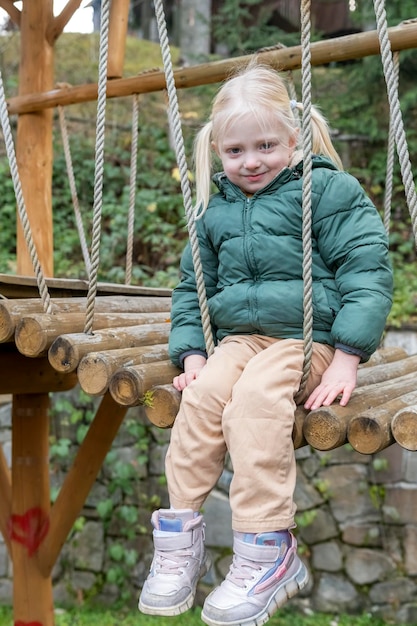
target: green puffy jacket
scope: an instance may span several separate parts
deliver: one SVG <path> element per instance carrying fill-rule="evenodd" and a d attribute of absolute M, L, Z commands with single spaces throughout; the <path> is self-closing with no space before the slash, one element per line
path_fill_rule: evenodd
<path fill-rule="evenodd" d="M 267 186 L 249 198 L 222 173 L 213 177 L 220 191 L 212 196 L 206 212 L 196 224 L 210 316 L 215 342 L 230 334 L 260 334 L 280 338 L 303 338 L 303 316 L 302 161 L 293 168 L 286 168 Z M 392 272 L 389 258 L 387 237 L 379 214 L 357 180 L 348 173 L 337 170 L 331 161 L 323 157 L 313 157 L 312 182 L 312 269 L 313 339 L 358 354 L 365 362 L 378 346 L 392 303 Z M 185 353 L 204 351 L 205 345 L 201 322 L 191 250 L 189 243 L 183 253 L 181 264 L 181 281 L 173 293 L 170 342 L 170 358 L 179 366 Z"/>

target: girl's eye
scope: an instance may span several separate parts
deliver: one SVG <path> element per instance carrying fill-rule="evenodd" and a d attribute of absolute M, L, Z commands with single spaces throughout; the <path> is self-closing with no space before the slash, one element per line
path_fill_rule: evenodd
<path fill-rule="evenodd" d="M 228 152 L 233 155 L 239 154 L 240 153 L 240 149 L 236 147 L 237 148 L 232 148 L 228 149 Z"/>
<path fill-rule="evenodd" d="M 275 145 L 271 142 L 263 142 L 265 143 L 261 144 L 261 149 L 266 150 L 271 150 L 273 147 Z"/>

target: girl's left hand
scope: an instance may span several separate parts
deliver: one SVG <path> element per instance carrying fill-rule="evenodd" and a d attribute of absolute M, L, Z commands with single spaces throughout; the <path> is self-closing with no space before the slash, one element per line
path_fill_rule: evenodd
<path fill-rule="evenodd" d="M 341 396 L 340 405 L 345 406 L 348 402 L 354 389 L 355 389 L 357 380 L 357 369 L 360 361 L 360 357 L 356 355 L 346 353 L 336 348 L 332 362 L 322 376 L 321 382 L 313 391 L 303 406 L 310 411 L 325 406 L 330 406 L 340 394 Z"/>

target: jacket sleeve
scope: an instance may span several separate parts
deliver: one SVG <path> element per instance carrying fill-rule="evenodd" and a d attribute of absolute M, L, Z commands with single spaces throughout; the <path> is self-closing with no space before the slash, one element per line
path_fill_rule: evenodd
<path fill-rule="evenodd" d="M 185 247 L 181 260 L 180 269 L 181 277 L 180 282 L 174 290 L 172 297 L 171 322 L 171 330 L 169 340 L 169 354 L 172 361 L 175 365 L 182 367 L 181 355 L 186 352 L 193 351 L 205 353 L 206 349 L 200 309 L 192 251 L 190 242 Z M 207 299 L 217 291 L 217 269 L 218 265 L 217 256 L 205 234 L 203 222 L 199 219 L 197 227 L 201 265 L 203 269 L 202 279 L 204 283 Z M 215 336 L 215 328 L 212 332 Z"/>
<path fill-rule="evenodd" d="M 336 316 L 332 328 L 332 333 L 335 345 L 347 346 L 355 349 L 365 362 L 378 347 L 392 303 L 393 278 L 388 249 L 388 239 L 381 219 L 375 207 L 355 178 L 346 172 L 333 172 L 314 209 L 313 228 L 321 256 L 327 265 L 334 273 L 336 285 L 341 298 L 341 307 Z"/>

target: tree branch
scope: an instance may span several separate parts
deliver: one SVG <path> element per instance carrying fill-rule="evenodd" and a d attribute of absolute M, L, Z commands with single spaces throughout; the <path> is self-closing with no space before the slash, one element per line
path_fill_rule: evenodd
<path fill-rule="evenodd" d="M 8 14 L 13 23 L 15 23 L 20 28 L 21 12 L 14 4 L 13 0 L 0 0 L 0 8 L 4 9 Z"/>
<path fill-rule="evenodd" d="M 48 29 L 46 35 L 48 41 L 52 46 L 56 40 L 60 35 L 63 31 L 66 25 L 80 6 L 82 0 L 68 0 L 68 3 L 64 7 L 60 14 L 53 18 L 51 25 Z M 4 0 L 0 0 L 0 5 Z"/>

